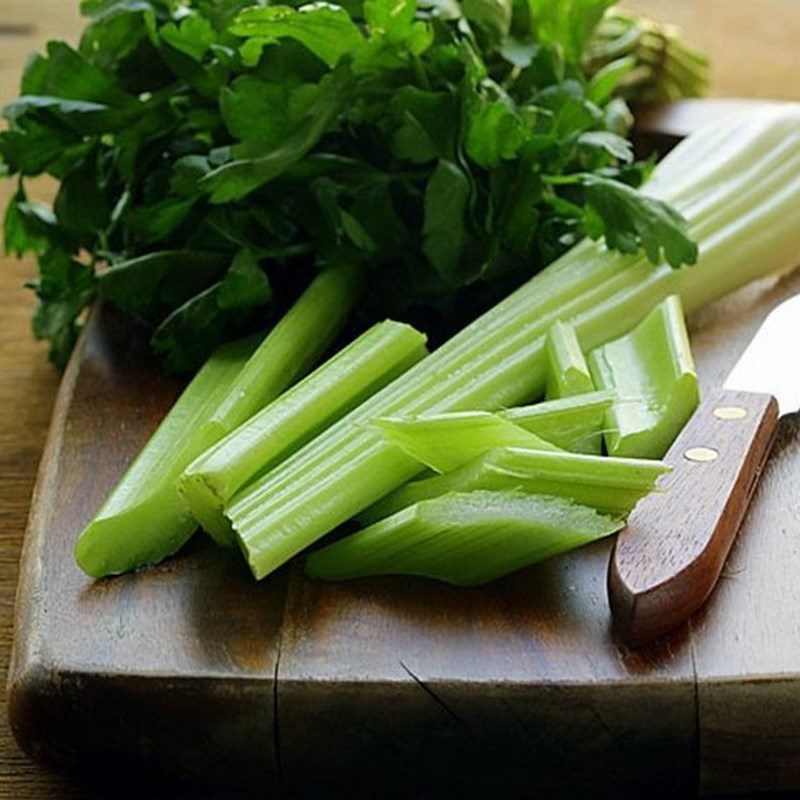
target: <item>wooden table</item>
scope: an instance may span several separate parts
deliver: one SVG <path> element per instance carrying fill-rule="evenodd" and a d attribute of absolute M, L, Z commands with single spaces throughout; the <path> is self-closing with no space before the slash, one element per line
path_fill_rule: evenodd
<path fill-rule="evenodd" d="M 0 680 L 4 685 L 12 634 L 12 617 L 18 558 L 33 484 L 46 433 L 58 378 L 45 359 L 45 349 L 30 338 L 28 319 L 35 300 L 21 283 L 35 273 L 33 263 L 0 257 L 0 479 Z M 633 8 L 684 25 L 692 40 L 710 53 L 715 66 L 713 93 L 722 96 L 752 96 L 800 99 L 800 47 L 800 0 L 728 0 L 724 4 L 716 0 L 641 0 L 627 4 Z M 50 38 L 75 38 L 79 29 L 75 0 L 3 0 L 0 10 L 0 103 L 13 98 L 25 55 Z M 10 735 L 4 701 L 0 706 L 0 796 L 27 799 L 86 797 L 86 790 L 40 768 L 21 754 Z M 0 184 L 0 204 L 5 205 L 11 186 Z M 46 198 L 51 188 L 43 182 L 39 192 Z M 119 786 L 111 794 L 119 796 Z"/>

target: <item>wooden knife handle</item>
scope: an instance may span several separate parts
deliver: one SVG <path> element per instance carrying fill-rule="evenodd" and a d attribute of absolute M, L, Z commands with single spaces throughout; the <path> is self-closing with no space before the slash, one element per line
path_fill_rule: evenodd
<path fill-rule="evenodd" d="M 702 403 L 664 458 L 673 470 L 661 479 L 658 490 L 640 501 L 618 538 L 609 564 L 608 583 L 609 599 L 615 624 L 623 639 L 632 646 L 641 645 L 679 626 L 708 599 L 719 577 L 771 447 L 777 427 L 778 411 L 776 400 L 769 395 L 735 391 L 720 390 Z"/>

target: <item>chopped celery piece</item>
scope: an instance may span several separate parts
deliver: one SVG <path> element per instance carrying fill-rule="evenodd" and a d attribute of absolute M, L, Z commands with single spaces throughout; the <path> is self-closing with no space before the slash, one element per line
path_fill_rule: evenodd
<path fill-rule="evenodd" d="M 624 525 L 622 521 L 560 498 L 516 492 L 477 491 L 466 493 L 455 493 L 419 503 L 367 528 L 313 553 L 307 560 L 306 572 L 311 577 L 329 580 L 339 580 L 384 574 L 408 574 L 428 577 L 463 586 L 483 584 L 522 568 L 614 533 Z"/>
<path fill-rule="evenodd" d="M 304 374 L 316 363 L 341 330 L 348 318 L 359 293 L 358 271 L 349 267 L 326 270 L 319 274 L 284 316 L 279 320 L 242 370 L 229 393 L 209 419 L 208 426 L 215 429 L 219 439 L 239 426 Z"/>
<path fill-rule="evenodd" d="M 561 398 L 594 391 L 594 386 L 586 360 L 580 346 L 575 329 L 572 325 L 557 321 L 549 330 L 545 338 L 545 344 L 547 360 L 546 399 Z"/>
<path fill-rule="evenodd" d="M 680 299 L 671 295 L 628 335 L 600 347 L 590 354 L 591 369 L 598 385 L 615 392 L 617 400 L 607 414 L 605 438 L 607 449 L 610 455 L 649 458 L 662 458 L 699 403 L 698 383 Z"/>
<path fill-rule="evenodd" d="M 179 482 L 179 488 L 191 514 L 220 544 L 235 544 L 229 523 L 222 513 L 223 506 L 236 492 L 269 467 L 296 450 L 315 435 L 427 355 L 426 337 L 409 325 L 388 320 L 375 325 L 313 372 L 193 461 L 185 470 Z"/>
<path fill-rule="evenodd" d="M 186 512 L 174 484 L 177 477 L 187 464 L 214 441 L 213 434 L 202 425 L 225 396 L 258 344 L 260 336 L 224 345 L 213 354 L 189 384 L 93 519 L 82 532 L 75 546 L 75 557 L 79 566 L 93 578 L 115 574 L 160 561 L 178 550 L 196 530 L 196 523 Z"/>
<path fill-rule="evenodd" d="M 357 273 L 350 268 L 323 271 L 260 344 L 254 339 L 219 349 L 199 372 L 76 543 L 75 554 L 78 565 L 93 578 L 121 572 L 159 561 L 178 550 L 196 529 L 196 522 L 187 512 L 176 485 L 179 476 L 192 461 L 265 404 L 307 370 L 338 334 L 358 294 Z"/>
<path fill-rule="evenodd" d="M 627 333 L 662 300 L 677 292 L 690 312 L 756 279 L 795 267 L 800 249 L 800 105 L 778 104 L 703 129 L 678 145 L 655 169 L 643 192 L 667 202 L 684 215 L 700 250 L 697 265 L 677 271 L 665 263 L 654 268 L 643 254 L 610 253 L 600 242 L 581 242 L 398 379 L 329 428 L 237 496 L 227 510 L 254 576 L 262 578 L 313 542 L 419 473 L 419 463 L 385 440 L 368 424 L 377 417 L 418 415 L 475 408 L 494 410 L 531 401 L 543 393 L 545 377 L 543 336 L 556 320 L 570 318 L 587 350 Z"/>
<path fill-rule="evenodd" d="M 669 469 L 662 462 L 638 459 L 626 459 L 562 452 L 553 452 L 509 447 L 492 450 L 451 472 L 409 482 L 358 515 L 358 520 L 364 524 L 370 524 L 418 502 L 435 498 L 453 492 L 468 492 L 476 490 L 521 490 L 527 493 L 558 496 L 612 515 L 626 516 L 640 499 L 654 489 L 658 478 Z"/>
<path fill-rule="evenodd" d="M 603 431 L 606 412 L 611 408 L 614 398 L 611 393 L 597 391 L 509 409 L 497 413 L 520 427 L 546 439 L 561 449 L 590 454 L 598 454 L 602 451 Z"/>
<path fill-rule="evenodd" d="M 470 461 L 490 449 L 505 446 L 515 446 L 547 450 L 558 450 L 555 446 L 533 433 L 496 414 L 479 411 L 472 411 L 406 418 L 379 418 L 372 423 L 387 439 L 422 464 L 438 472 L 450 471 Z"/>

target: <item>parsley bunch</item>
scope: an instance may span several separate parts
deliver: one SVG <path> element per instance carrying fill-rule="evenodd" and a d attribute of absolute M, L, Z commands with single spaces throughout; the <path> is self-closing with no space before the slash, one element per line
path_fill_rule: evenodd
<path fill-rule="evenodd" d="M 33 321 L 35 334 L 52 342 L 51 358 L 60 366 L 70 354 L 85 307 L 99 295 L 151 328 L 153 347 L 173 370 L 193 370 L 218 343 L 279 314 L 317 269 L 342 262 L 361 264 L 365 290 L 357 314 L 368 320 L 389 314 L 418 322 L 442 335 L 499 299 L 586 234 L 626 253 L 643 248 L 653 262 L 665 259 L 675 267 L 694 261 L 697 252 L 676 212 L 637 191 L 650 166 L 634 160 L 627 136 L 632 117 L 615 90 L 634 66 L 626 56 L 585 73 L 581 61 L 610 0 L 345 0 L 343 5 L 252 5 L 252 0 L 83 0 L 89 23 L 77 49 L 56 41 L 29 62 L 22 80 L 21 97 L 3 110 L 9 127 L 0 136 L 2 167 L 20 182 L 5 217 L 5 246 L 14 253 L 36 252 L 41 276 L 32 284 L 41 300 Z M 61 181 L 52 209 L 29 198 L 24 181 L 45 172 Z"/>

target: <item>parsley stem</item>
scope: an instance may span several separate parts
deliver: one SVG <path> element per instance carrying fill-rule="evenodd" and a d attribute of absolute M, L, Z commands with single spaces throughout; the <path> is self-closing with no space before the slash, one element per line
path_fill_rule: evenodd
<path fill-rule="evenodd" d="M 431 88 L 427 74 L 420 58 L 417 54 L 411 54 L 410 58 L 413 71 L 416 79 L 423 89 L 429 91 Z"/>

